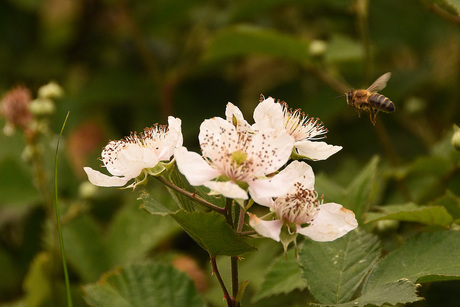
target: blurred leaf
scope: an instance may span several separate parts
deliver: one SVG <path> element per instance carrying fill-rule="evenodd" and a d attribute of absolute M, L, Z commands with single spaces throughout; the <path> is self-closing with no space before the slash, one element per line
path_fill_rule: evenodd
<path fill-rule="evenodd" d="M 404 279 L 402 279 L 395 282 L 386 284 L 367 292 L 353 301 L 341 304 L 330 304 L 326 305 L 318 304 L 309 304 L 309 306 L 325 306 L 344 307 L 355 306 L 359 307 L 370 306 L 384 306 L 388 305 L 395 306 L 395 305 L 409 303 L 424 299 L 417 296 L 416 291 L 417 287 L 414 283 Z"/>
<path fill-rule="evenodd" d="M 117 265 L 121 265 L 144 259 L 149 252 L 174 234 L 178 232 L 180 229 L 175 221 L 169 217 L 159 216 L 154 216 L 147 214 L 136 206 L 129 203 L 117 211 L 116 215 L 112 220 L 106 239 L 106 245 L 107 253 L 111 259 L 111 268 Z"/>
<path fill-rule="evenodd" d="M 308 51 L 309 43 L 305 39 L 301 39 L 297 37 L 288 35 L 272 30 L 263 29 L 251 26 L 235 26 L 226 28 L 218 32 L 214 37 L 204 57 L 205 61 L 215 61 L 224 60 L 230 57 L 250 55 L 265 55 L 279 57 L 279 58 L 296 62 L 300 64 L 308 62 L 310 57 Z"/>
<path fill-rule="evenodd" d="M 263 283 L 253 300 L 259 300 L 267 297 L 284 293 L 289 293 L 297 289 L 303 290 L 307 286 L 305 282 L 301 277 L 302 273 L 299 263 L 297 261 L 294 249 L 290 249 L 286 255 L 284 254 L 277 258 L 270 268 L 266 271 Z"/>
<path fill-rule="evenodd" d="M 334 181 L 329 178 L 324 174 L 320 173 L 315 178 L 315 189 L 320 195 L 324 195 L 325 199 L 325 202 L 335 202 L 341 204 L 345 202 L 346 189 Z"/>
<path fill-rule="evenodd" d="M 395 205 L 388 205 L 375 208 L 380 212 L 370 212 L 366 214 L 366 219 L 365 223 L 368 223 L 381 220 L 392 220 L 416 222 L 429 225 L 448 226 L 453 222 L 453 218 L 443 206 L 419 206 L 413 203 L 407 203 L 409 204 Z"/>
<path fill-rule="evenodd" d="M 144 190 L 140 192 L 140 195 L 138 199 L 142 201 L 141 208 L 154 215 L 166 216 L 179 210 L 180 210 L 176 203 L 167 202 L 166 205 L 164 205 L 152 197 L 147 191 Z"/>
<path fill-rule="evenodd" d="M 43 306 L 45 301 L 47 301 L 51 295 L 52 291 L 51 287 L 51 274 L 52 260 L 50 254 L 46 252 L 40 252 L 34 259 L 31 264 L 29 271 L 26 276 L 24 282 L 23 288 L 26 293 L 25 305 L 31 307 L 36 307 Z"/>
<path fill-rule="evenodd" d="M 417 235 L 409 240 L 396 250 L 390 253 L 378 263 L 369 275 L 363 287 L 363 293 L 367 293 L 372 291 L 376 288 L 395 282 L 401 279 L 406 279 L 415 283 L 460 279 L 460 232 L 456 231 L 440 231 L 442 232 L 424 233 Z"/>
<path fill-rule="evenodd" d="M 37 201 L 41 198 L 31 179 L 32 175 L 31 167 L 28 169 L 24 162 L 21 165 L 16 159 L 10 158 L 6 158 L 0 161 L 0 206 L 11 205 L 15 207 Z"/>
<path fill-rule="evenodd" d="M 415 160 L 411 165 L 409 169 L 409 173 L 415 173 L 416 176 L 418 173 L 439 175 L 439 176 L 444 174 L 449 171 L 450 167 L 449 161 L 445 158 L 438 156 L 423 156 L 425 157 L 420 157 Z"/>
<path fill-rule="evenodd" d="M 110 270 L 110 258 L 108 254 L 103 241 L 101 232 L 98 228 L 96 223 L 87 215 L 83 215 L 76 218 L 63 226 L 63 237 L 65 244 L 67 261 L 69 262 L 71 267 L 79 274 L 83 281 L 90 282 L 94 281 L 105 271 Z"/>
<path fill-rule="evenodd" d="M 325 57 L 327 62 L 332 63 L 342 62 L 355 61 L 362 60 L 364 55 L 363 47 L 360 42 L 351 39 L 347 37 L 340 34 L 334 33 L 331 40 L 329 42 Z"/>
<path fill-rule="evenodd" d="M 176 165 L 168 174 L 169 180 L 177 186 L 189 192 L 195 191 L 194 187 L 190 185 L 184 175 L 179 172 Z M 188 212 L 192 212 L 195 211 L 195 203 L 191 199 L 176 191 L 168 187 L 168 190 L 180 208 Z"/>
<path fill-rule="evenodd" d="M 361 231 L 354 231 L 337 240 L 332 242 L 316 242 L 309 240 L 305 241 L 300 249 L 299 258 L 302 268 L 302 276 L 306 281 L 312 295 L 320 302 L 326 304 L 335 304 L 347 302 L 353 297 L 360 286 L 364 278 L 377 261 L 380 256 L 380 243 L 376 237 Z"/>
<path fill-rule="evenodd" d="M 180 211 L 172 216 L 191 237 L 204 249 L 213 257 L 220 255 L 234 256 L 238 256 L 248 252 L 251 252 L 257 249 L 247 243 L 244 237 L 238 235 L 226 222 L 224 216 L 214 212 L 205 213 L 203 212 L 188 212 Z"/>
<path fill-rule="evenodd" d="M 452 215 L 453 219 L 459 219 L 460 217 L 460 198 L 450 191 L 448 189 L 445 194 L 437 199 L 430 203 L 430 206 L 441 206 L 445 207 L 448 212 Z"/>
<path fill-rule="evenodd" d="M 106 273 L 97 283 L 84 286 L 85 295 L 85 299 L 88 304 L 92 306 L 115 306 L 120 307 L 127 306 L 176 306 L 180 307 L 187 306 L 205 306 L 204 302 L 197 292 L 191 279 L 184 273 L 178 271 L 171 266 L 167 266 L 153 263 L 145 263 L 141 264 L 131 264 Z"/>
<path fill-rule="evenodd" d="M 350 184 L 347 189 L 346 196 L 346 200 L 343 204 L 345 208 L 352 210 L 355 214 L 358 221 L 361 225 L 362 220 L 362 216 L 368 209 L 375 197 L 378 187 L 376 183 L 377 169 L 379 159 L 376 155 L 370 161 L 364 168 L 353 180 Z"/>

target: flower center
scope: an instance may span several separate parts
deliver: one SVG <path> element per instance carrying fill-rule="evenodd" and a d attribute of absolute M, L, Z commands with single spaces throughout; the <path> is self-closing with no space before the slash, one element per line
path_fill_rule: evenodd
<path fill-rule="evenodd" d="M 318 193 L 314 190 L 306 189 L 300 182 L 295 183 L 296 191 L 293 193 L 287 194 L 286 196 L 275 199 L 275 203 L 274 210 L 283 221 L 300 225 L 307 223 L 311 223 L 318 213 L 322 201 L 318 200 Z"/>
<path fill-rule="evenodd" d="M 233 152 L 230 157 L 231 157 L 232 162 L 236 164 L 238 166 L 242 165 L 245 161 L 246 163 L 247 156 L 248 155 L 244 152 L 240 150 Z"/>
<path fill-rule="evenodd" d="M 290 135 L 294 137 L 295 141 L 308 140 L 316 140 L 326 138 L 325 134 L 329 131 L 324 127 L 324 125 L 319 118 L 314 118 L 310 117 L 303 112 L 299 109 L 294 110 L 289 108 L 285 102 L 282 102 L 283 109 L 284 115 L 284 122 L 286 129 Z"/>

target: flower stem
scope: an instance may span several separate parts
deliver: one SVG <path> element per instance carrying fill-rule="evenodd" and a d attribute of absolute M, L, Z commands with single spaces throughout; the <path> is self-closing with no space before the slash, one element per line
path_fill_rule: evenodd
<path fill-rule="evenodd" d="M 239 283 L 238 278 L 239 280 L 238 263 L 238 257 L 234 256 L 231 258 L 232 286 L 232 296 L 235 297 L 237 296 L 239 288 Z"/>
<path fill-rule="evenodd" d="M 218 270 L 216 261 L 216 257 L 211 257 L 211 262 L 213 270 L 213 272 L 216 276 L 221 287 L 224 293 L 224 298 L 226 299 L 228 307 L 234 307 L 233 300 L 230 296 L 226 287 Z"/>
<path fill-rule="evenodd" d="M 165 179 L 159 176 L 154 177 L 168 187 L 174 190 L 195 201 L 202 206 L 215 211 L 221 214 L 225 214 L 226 210 L 226 209 L 217 206 L 199 197 L 194 193 L 189 192 L 179 187 Z"/>

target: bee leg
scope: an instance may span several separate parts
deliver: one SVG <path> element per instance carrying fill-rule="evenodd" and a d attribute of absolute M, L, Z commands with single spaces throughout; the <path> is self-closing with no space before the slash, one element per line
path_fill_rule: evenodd
<path fill-rule="evenodd" d="M 378 112 L 378 110 L 373 109 L 375 108 L 370 108 L 370 119 L 373 125 L 375 126 L 376 122 L 376 116 Z"/>
<path fill-rule="evenodd" d="M 360 119 L 360 109 L 357 109 L 358 116 Z"/>

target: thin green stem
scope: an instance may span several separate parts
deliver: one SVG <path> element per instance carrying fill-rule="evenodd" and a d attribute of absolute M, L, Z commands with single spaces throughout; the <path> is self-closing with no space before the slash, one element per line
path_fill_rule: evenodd
<path fill-rule="evenodd" d="M 64 245 L 60 218 L 60 214 L 58 200 L 58 191 L 57 176 L 57 172 L 58 152 L 61 138 L 70 112 L 68 112 L 65 119 L 61 129 L 56 148 L 55 158 L 54 175 L 54 188 L 55 206 L 57 225 L 59 235 L 60 249 L 62 257 L 63 268 L 64 272 L 66 289 L 67 297 L 67 306 L 72 307 L 72 301 L 71 296 L 69 279 L 66 261 Z"/>
<path fill-rule="evenodd" d="M 154 177 L 168 187 L 174 190 L 195 201 L 200 204 L 204 207 L 215 211 L 221 214 L 225 214 L 226 210 L 226 209 L 217 206 L 199 197 L 194 193 L 189 192 L 179 187 L 165 179 L 159 176 Z"/>
<path fill-rule="evenodd" d="M 223 292 L 224 292 L 224 298 L 226 299 L 228 307 L 234 307 L 233 301 L 229 294 L 227 289 L 220 274 L 217 266 L 216 257 L 211 257 L 211 262 L 213 270 L 213 274 L 215 274 L 221 287 Z"/>

